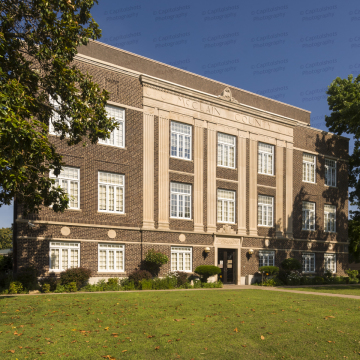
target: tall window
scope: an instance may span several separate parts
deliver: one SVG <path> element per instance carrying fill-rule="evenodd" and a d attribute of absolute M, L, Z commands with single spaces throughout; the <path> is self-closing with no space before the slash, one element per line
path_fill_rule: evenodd
<path fill-rule="evenodd" d="M 218 133 L 218 165 L 226 167 L 235 168 L 235 150 L 236 140 L 235 136 L 225 134 L 221 133 Z"/>
<path fill-rule="evenodd" d="M 325 225 L 324 223 L 325 232 L 336 232 L 336 206 L 330 205 L 326 205 L 325 203 L 324 208 L 324 219 Z"/>
<path fill-rule="evenodd" d="M 80 243 L 60 242 L 50 242 L 50 271 L 63 271 L 69 268 L 79 267 L 80 263 Z"/>
<path fill-rule="evenodd" d="M 258 225 L 261 226 L 267 226 L 272 227 L 273 225 L 273 197 L 268 196 L 258 195 Z"/>
<path fill-rule="evenodd" d="M 188 125 L 177 122 L 171 121 L 171 157 L 174 157 L 187 160 L 191 160 L 191 148 L 192 126 Z"/>
<path fill-rule="evenodd" d="M 57 178 L 51 170 L 49 177 L 55 179 L 55 187 L 60 186 L 69 196 L 69 203 L 68 208 L 73 209 L 79 209 L 80 181 L 80 169 L 71 167 L 64 167 L 60 173 Z"/>
<path fill-rule="evenodd" d="M 336 254 L 324 254 L 324 265 L 325 271 L 329 271 L 332 273 L 336 273 Z"/>
<path fill-rule="evenodd" d="M 307 254 L 303 254 L 302 257 L 302 271 L 305 272 L 315 272 L 315 254 L 313 253 L 309 253 Z"/>
<path fill-rule="evenodd" d="M 259 251 L 259 267 L 266 266 L 275 266 L 275 251 Z"/>
<path fill-rule="evenodd" d="M 191 272 L 192 270 L 192 248 L 190 247 L 171 247 L 171 271 L 187 271 Z"/>
<path fill-rule="evenodd" d="M 124 271 L 124 250 L 125 246 L 118 244 L 98 244 L 98 270 L 103 272 L 107 271 L 112 272 Z"/>
<path fill-rule="evenodd" d="M 170 184 L 171 200 L 171 217 L 175 218 L 186 219 L 191 219 L 191 185 L 187 184 L 171 182 Z"/>
<path fill-rule="evenodd" d="M 98 183 L 99 211 L 113 212 L 116 213 L 124 213 L 124 194 L 125 176 L 116 174 L 103 172 L 98 172 Z"/>
<path fill-rule="evenodd" d="M 273 175 L 274 173 L 273 169 L 274 157 L 274 146 L 267 144 L 259 142 L 258 147 L 258 173 L 263 174 L 269 175 Z"/>
<path fill-rule="evenodd" d="M 49 101 L 53 106 L 55 110 L 52 115 L 49 122 L 49 134 L 56 135 L 60 135 L 60 133 L 55 131 L 54 124 L 54 122 L 56 122 L 60 121 L 60 117 L 57 111 L 60 110 L 61 106 L 61 101 L 55 101 L 51 96 L 49 100 Z M 70 127 L 70 123 L 67 117 L 65 120 L 65 122 L 69 128 Z"/>
<path fill-rule="evenodd" d="M 316 203 L 303 201 L 302 206 L 302 230 L 315 230 L 315 204 Z"/>
<path fill-rule="evenodd" d="M 307 153 L 303 153 L 303 181 L 308 182 L 315 183 L 315 172 L 316 156 Z"/>
<path fill-rule="evenodd" d="M 218 206 L 217 210 L 218 214 L 218 222 L 233 223 L 235 223 L 235 193 L 234 191 L 230 191 L 218 189 L 218 197 L 217 202 L 218 202 L 217 206 Z"/>
<path fill-rule="evenodd" d="M 335 160 L 325 159 L 325 183 L 326 185 L 335 187 L 336 185 L 336 162 Z"/>
<path fill-rule="evenodd" d="M 116 122 L 120 123 L 119 124 L 111 133 L 109 139 L 102 140 L 99 140 L 99 143 L 102 144 L 110 145 L 123 148 L 124 146 L 125 148 L 125 110 L 111 105 L 106 105 L 106 110 L 109 118 L 114 118 Z"/>

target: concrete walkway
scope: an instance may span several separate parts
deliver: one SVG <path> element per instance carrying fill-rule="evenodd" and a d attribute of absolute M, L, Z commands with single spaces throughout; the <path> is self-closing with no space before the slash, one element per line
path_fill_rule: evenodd
<path fill-rule="evenodd" d="M 359 299 L 360 301 L 360 296 L 354 295 L 340 294 L 328 293 L 307 291 L 303 291 L 293 290 L 290 288 L 280 288 L 272 287 L 244 285 L 224 285 L 223 289 L 230 290 L 239 290 L 250 289 L 268 291 L 286 292 L 300 294 L 317 295 L 322 296 L 337 297 L 344 298 Z M 314 286 L 305 286 L 308 287 L 316 287 Z M 325 288 L 328 286 L 324 285 L 323 287 Z M 315 286 L 318 287 L 320 286 Z"/>

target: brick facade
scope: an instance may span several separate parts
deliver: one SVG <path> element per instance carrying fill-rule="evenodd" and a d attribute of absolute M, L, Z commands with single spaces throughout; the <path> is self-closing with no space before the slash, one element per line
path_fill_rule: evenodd
<path fill-rule="evenodd" d="M 348 207 L 347 192 L 348 140 L 309 127 L 309 112 L 233 88 L 231 93 L 240 102 L 257 108 L 270 125 L 260 130 L 256 118 L 248 123 L 249 127 L 244 127 L 239 116 L 235 116 L 236 121 L 230 121 L 228 115 L 239 104 L 219 99 L 212 115 L 196 113 L 201 108 L 194 92 L 199 91 L 219 95 L 225 86 L 219 83 L 125 52 L 92 41 L 89 48 L 82 51 L 95 60 L 91 64 L 79 56 L 75 63 L 78 68 L 91 74 L 99 85 L 109 91 L 111 104 L 125 109 L 125 148 L 98 144 L 78 145 L 69 147 L 56 136 L 49 135 L 67 165 L 80 169 L 80 210 L 67 210 L 61 214 L 56 214 L 49 208 L 43 208 L 39 214 L 22 218 L 18 207 L 16 243 L 14 247 L 17 269 L 35 263 L 43 275 L 49 274 L 49 241 L 80 242 L 80 265 L 92 269 L 94 277 L 126 276 L 140 266 L 149 248 L 159 250 L 171 258 L 171 246 L 192 247 L 192 270 L 203 264 L 216 264 L 218 249 L 230 247 L 238 251 L 239 283 L 244 281 L 244 276 L 256 273 L 259 266 L 259 253 L 262 249 L 275 251 L 275 265 L 279 266 L 282 260 L 290 256 L 302 260 L 302 253 L 315 253 L 315 272 L 324 273 L 324 253 L 336 254 L 337 273 L 342 275 L 348 267 L 347 222 Z M 274 197 L 273 216 L 273 227 L 257 226 L 257 235 L 249 235 L 252 217 L 258 215 L 250 213 L 251 201 L 250 184 L 253 180 L 249 166 L 258 158 L 251 158 L 249 131 L 259 137 L 259 141 L 274 144 L 274 175 L 257 174 L 257 194 Z M 163 154 L 159 142 L 160 130 L 159 109 L 169 116 L 169 132 L 171 121 L 185 122 L 192 127 L 192 145 L 191 160 L 172 158 L 168 153 L 168 188 L 161 188 L 161 158 Z M 212 180 L 209 176 L 211 158 L 208 143 L 213 126 L 219 126 L 217 132 L 236 134 L 241 131 L 246 142 L 246 151 L 242 154 L 246 170 L 244 174 L 245 197 L 242 206 L 238 205 L 239 180 L 242 165 L 237 153 L 240 139 L 236 137 L 235 169 L 217 166 Z M 191 220 L 168 218 L 168 229 L 159 228 L 159 215 L 163 205 L 159 201 L 162 190 L 169 194 L 168 200 L 170 205 L 170 185 L 171 181 L 192 184 Z M 125 214 L 106 213 L 98 211 L 98 171 L 125 174 Z M 235 224 L 216 223 L 216 229 L 211 232 L 211 207 L 215 206 L 208 194 L 209 184 L 215 182 L 215 188 L 234 191 L 236 195 Z M 98 272 L 98 244 L 125 244 L 125 271 L 120 273 Z M 144 140 L 148 135 L 144 129 L 144 116 L 149 110 L 153 111 L 154 139 L 153 155 L 154 189 L 144 190 L 149 180 L 144 175 L 144 164 L 146 155 L 144 151 Z M 178 102 L 168 107 L 167 100 L 153 105 L 147 102 L 144 81 L 141 74 L 145 74 L 186 86 L 188 90 L 164 84 L 147 86 L 152 91 L 161 91 L 162 99 L 171 96 L 178 97 Z M 303 200 L 316 202 L 316 220 L 315 231 L 302 231 L 302 204 Z M 302 181 L 302 155 L 304 151 L 316 155 L 316 180 L 314 184 Z M 324 228 L 324 204 L 336 205 L 336 233 L 325 233 Z M 337 160 L 337 187 L 330 187 L 325 185 L 325 157 Z M 148 191 L 153 193 L 153 228 L 145 228 L 143 220 Z M 202 126 L 203 154 L 199 161 L 195 159 L 195 121 Z M 282 134 L 282 130 L 274 130 L 273 119 L 266 111 L 288 117 L 291 121 L 282 125 L 289 129 L 289 135 Z M 292 206 L 289 213 L 286 195 L 291 184 L 293 193 Z M 239 220 L 243 214 L 247 233 L 239 235 Z M 292 219 L 292 236 L 285 236 L 289 215 Z M 276 234 L 276 218 L 281 218 L 283 235 Z M 203 99 L 204 112 L 211 111 L 212 100 Z M 201 191 L 202 206 L 201 210 L 194 201 L 197 191 Z M 180 99 L 184 96 L 193 99 L 192 107 L 184 101 L 180 110 Z M 277 173 L 277 156 L 282 156 L 282 173 Z M 106 61 L 129 70 L 123 71 L 100 62 Z M 201 231 L 196 229 L 194 220 L 201 215 Z M 171 268 L 170 262 L 161 269 L 161 275 L 165 275 Z M 292 161 L 292 182 L 289 184 L 289 173 L 288 161 Z M 275 204 L 280 191 L 283 199 L 282 204 Z M 71 231 L 67 236 L 61 233 L 65 226 Z M 27 226 L 28 220 L 36 224 L 33 230 Z M 195 187 L 197 178 L 201 179 L 200 190 Z M 279 189 L 277 181 L 281 176 L 283 186 Z M 109 60 L 104 60 L 102 51 L 108 54 Z M 252 257 L 248 256 L 248 249 L 254 249 Z M 211 247 L 208 255 L 204 251 L 205 247 Z M 226 112 L 221 121 L 220 110 Z M 115 231 L 116 235 L 110 237 L 110 230 Z M 199 178 L 199 167 L 203 172 Z"/>

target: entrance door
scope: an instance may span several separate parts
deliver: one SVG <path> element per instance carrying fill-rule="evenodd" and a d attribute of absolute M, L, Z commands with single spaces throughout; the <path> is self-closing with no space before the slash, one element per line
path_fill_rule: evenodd
<path fill-rule="evenodd" d="M 236 279 L 237 271 L 237 250 L 235 249 L 218 249 L 218 265 L 221 269 L 222 271 L 220 280 L 225 284 L 236 284 L 237 282 L 237 277 Z"/>

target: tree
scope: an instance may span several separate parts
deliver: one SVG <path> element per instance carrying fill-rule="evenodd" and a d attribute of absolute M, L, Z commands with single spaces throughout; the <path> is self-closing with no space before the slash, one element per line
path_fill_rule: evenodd
<path fill-rule="evenodd" d="M 354 148 L 353 152 L 349 157 L 349 186 L 351 190 L 349 193 L 349 198 L 351 205 L 357 206 L 358 210 L 350 211 L 351 217 L 349 221 L 349 238 L 350 242 L 349 251 L 355 261 L 360 261 L 360 213 L 359 209 L 360 201 L 360 181 L 359 177 L 360 173 L 360 75 L 355 78 L 350 74 L 347 79 L 336 78 L 330 85 L 327 92 L 328 96 L 327 101 L 331 112 L 330 116 L 325 116 L 326 124 L 330 131 L 338 135 L 345 133 L 353 136 L 354 140 Z"/>
<path fill-rule="evenodd" d="M 0 231 L 0 249 L 8 249 L 13 247 L 12 244 L 13 233 L 11 228 L 1 228 Z"/>
<path fill-rule="evenodd" d="M 91 75 L 82 73 L 73 65 L 78 46 L 87 44 L 90 39 L 98 39 L 101 35 L 101 31 L 89 12 L 97 0 L 7 0 L 0 2 L 0 206 L 9 205 L 14 197 L 23 207 L 24 213 L 38 212 L 42 205 L 48 206 L 53 205 L 53 211 L 65 211 L 69 200 L 63 189 L 54 187 L 54 180 L 49 178 L 49 171 L 59 174 L 63 164 L 62 158 L 48 138 L 49 120 L 62 140 L 70 146 L 82 142 L 85 147 L 88 139 L 92 144 L 108 137 L 117 124 L 113 119 L 108 118 L 105 109 L 108 93 L 93 82 Z"/>

